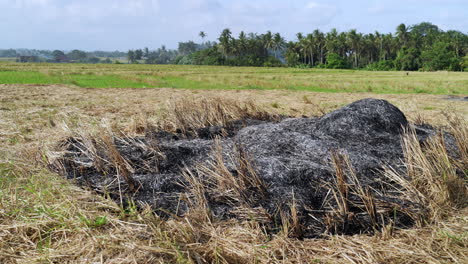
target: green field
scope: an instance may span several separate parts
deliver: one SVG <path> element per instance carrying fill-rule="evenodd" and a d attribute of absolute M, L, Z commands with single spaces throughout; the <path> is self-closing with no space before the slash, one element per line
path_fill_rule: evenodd
<path fill-rule="evenodd" d="M 63 84 L 89 88 L 147 88 L 151 87 L 166 88 L 209 89 L 281 89 L 326 92 L 365 92 L 395 94 L 404 93 L 450 94 L 468 94 L 468 73 L 454 72 L 381 72 L 346 70 L 305 69 L 287 68 L 222 67 L 218 66 L 149 65 L 107 64 L 30 64 L 4 62 L 0 64 L 0 84 Z"/>

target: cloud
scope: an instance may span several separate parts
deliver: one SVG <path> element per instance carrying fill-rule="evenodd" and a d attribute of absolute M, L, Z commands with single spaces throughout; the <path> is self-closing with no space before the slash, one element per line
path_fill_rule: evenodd
<path fill-rule="evenodd" d="M 343 30 L 353 28 L 365 32 L 371 32 L 377 29 L 386 32 L 392 31 L 401 22 L 412 24 L 423 21 L 430 21 L 448 28 L 452 26 L 459 30 L 466 30 L 468 23 L 466 16 L 466 0 L 395 0 L 390 2 L 382 0 L 336 0 L 330 1 L 318 0 L 163 0 L 0 0 L 0 9 L 3 13 L 0 17 L 0 30 L 2 37 L 0 48 L 19 47 L 61 49 L 127 49 L 147 46 L 156 47 L 165 44 L 174 49 L 179 41 L 191 40 L 199 40 L 198 32 L 202 30 L 208 33 L 208 40 L 215 40 L 223 28 L 229 28 L 236 34 L 241 31 L 263 33 L 268 30 L 281 33 L 289 39 L 293 39 L 296 32 L 310 32 L 317 28 L 326 31 L 333 27 Z"/>
<path fill-rule="evenodd" d="M 16 0 L 14 4 L 17 8 L 27 8 L 41 6 L 46 6 L 48 5 L 53 1 L 49 0 Z"/>

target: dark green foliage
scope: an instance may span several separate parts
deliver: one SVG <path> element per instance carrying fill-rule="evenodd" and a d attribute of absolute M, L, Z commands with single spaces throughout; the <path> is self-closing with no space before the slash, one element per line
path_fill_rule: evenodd
<path fill-rule="evenodd" d="M 0 57 L 17 57 L 18 55 L 19 54 L 15 51 L 17 50 L 12 49 L 8 49 L 6 50 L 0 50 Z"/>
<path fill-rule="evenodd" d="M 67 57 L 63 51 L 58 50 L 55 50 L 52 52 L 53 62 L 63 63 L 64 62 L 69 62 L 69 58 Z"/>
<path fill-rule="evenodd" d="M 422 52 L 421 57 L 423 69 L 431 71 L 440 70 L 449 70 L 454 71 L 461 70 L 462 59 L 458 57 L 455 51 L 451 49 L 448 43 L 442 42 L 436 42 L 431 48 Z"/>
<path fill-rule="evenodd" d="M 263 66 L 266 67 L 281 67 L 285 65 L 278 59 L 274 57 L 268 56 L 264 62 L 263 61 Z"/>
<path fill-rule="evenodd" d="M 133 50 L 129 50 L 127 54 L 127 56 L 129 63 L 135 63 L 136 61 L 135 52 Z"/>
<path fill-rule="evenodd" d="M 297 67 L 303 63 L 301 60 L 300 51 L 300 49 L 296 42 L 291 41 L 287 44 L 287 48 L 285 53 L 284 54 L 284 58 L 286 61 L 288 66 L 293 67 Z"/>
<path fill-rule="evenodd" d="M 90 56 L 98 57 L 111 58 L 122 58 L 126 56 L 126 53 L 121 51 L 94 51 L 90 52 L 87 52 L 87 55 Z"/>
<path fill-rule="evenodd" d="M 335 53 L 329 53 L 326 58 L 326 61 L 325 68 L 332 69 L 348 69 L 349 67 L 349 66 L 345 59 L 343 58 L 339 55 Z"/>
<path fill-rule="evenodd" d="M 143 51 L 141 49 L 137 49 L 136 51 L 135 49 L 135 59 L 137 60 L 141 60 L 143 56 Z"/>
<path fill-rule="evenodd" d="M 179 42 L 178 51 L 179 54 L 184 55 L 188 55 L 193 53 L 200 49 L 199 45 L 193 42 L 194 41 L 189 41 L 187 42 Z"/>
<path fill-rule="evenodd" d="M 177 56 L 177 51 L 165 49 L 167 48 L 163 45 L 162 47 L 157 49 L 153 51 L 145 50 L 144 54 L 146 54 L 145 56 L 146 58 L 145 63 L 150 64 L 169 64 L 173 63 Z"/>
<path fill-rule="evenodd" d="M 224 29 L 215 42 L 205 41 L 206 34 L 203 30 L 199 34 L 203 44 L 198 44 L 192 41 L 180 42 L 177 50 L 171 50 L 164 47 L 151 51 L 147 48 L 134 50 L 130 50 L 126 53 L 116 51 L 112 52 L 104 52 L 100 51 L 88 52 L 74 50 L 66 54 L 58 50 L 52 51 L 24 50 L 0 50 L 0 57 L 17 57 L 17 61 L 29 62 L 34 61 L 67 62 L 95 63 L 100 62 L 110 63 L 108 61 L 97 61 L 98 57 L 111 58 L 120 58 L 127 57 L 129 63 L 166 64 L 213 65 L 270 67 L 283 66 L 306 68 L 352 69 L 380 70 L 384 71 L 393 70 L 415 71 L 420 70 L 434 71 L 439 70 L 450 70 L 455 71 L 468 69 L 468 63 L 466 57 L 468 53 L 468 35 L 459 31 L 451 30 L 445 32 L 431 23 L 425 22 L 410 26 L 403 24 L 397 25 L 395 34 L 390 33 L 384 34 L 377 32 L 366 34 L 361 33 L 354 29 L 344 32 L 338 32 L 335 28 L 326 34 L 317 29 L 308 34 L 298 33 L 296 41 L 291 41 L 287 43 L 280 33 L 267 32 L 262 34 L 240 32 L 238 36 L 234 36 L 230 29 Z"/>
<path fill-rule="evenodd" d="M 106 64 L 111 64 L 112 62 L 113 61 L 109 58 L 107 58 L 103 60 L 100 62 Z"/>
<path fill-rule="evenodd" d="M 239 39 L 233 38 L 230 29 L 224 29 L 219 38 L 219 43 L 206 43 L 196 46 L 187 43 L 183 45 L 179 44 L 179 55 L 175 60 L 175 64 L 210 65 L 245 66 L 254 66 L 259 67 L 263 66 L 274 67 L 285 65 L 279 59 L 274 57 L 280 55 L 284 46 L 284 40 L 278 33 L 274 35 L 270 32 L 264 35 L 259 35 L 251 33 L 247 35 L 243 32 L 239 33 Z M 188 48 L 195 51 L 186 55 Z M 271 47 L 271 55 L 269 48 L 267 47 Z"/>
<path fill-rule="evenodd" d="M 355 30 L 340 33 L 335 28 L 326 34 L 316 30 L 311 34 L 297 33 L 297 42 L 289 42 L 284 57 L 288 66 L 298 67 L 335 68 L 361 68 L 369 70 L 440 70 L 464 70 L 465 64 L 462 58 L 468 53 L 468 36 L 458 31 L 443 31 L 431 23 L 425 22 L 411 26 L 400 24 L 396 29 L 396 34 L 382 34 L 378 32 L 367 34 L 360 33 Z"/>
<path fill-rule="evenodd" d="M 78 61 L 86 61 L 84 60 L 88 57 L 87 56 L 86 52 L 79 50 L 74 50 L 70 52 L 66 55 L 71 59 L 69 60 Z"/>
<path fill-rule="evenodd" d="M 405 46 L 400 49 L 395 60 L 395 69 L 397 70 L 408 71 L 414 71 L 419 69 L 421 65 L 420 58 L 420 51 L 416 48 L 413 47 L 409 48 Z"/>
<path fill-rule="evenodd" d="M 467 71 L 468 71 L 468 55 L 466 55 L 466 56 L 462 58 L 462 66 L 461 64 L 462 70 Z"/>
<path fill-rule="evenodd" d="M 92 58 L 88 58 L 87 61 L 89 63 L 94 64 L 99 63 L 101 62 L 99 58 L 95 57 L 90 57 Z"/>
<path fill-rule="evenodd" d="M 392 60 L 380 60 L 382 61 L 375 62 L 368 65 L 367 65 L 365 69 L 367 70 L 374 71 L 390 71 L 395 70 L 395 62 Z"/>
<path fill-rule="evenodd" d="M 176 64 L 189 65 L 223 65 L 225 60 L 222 54 L 215 48 L 210 48 L 203 50 L 197 51 L 191 54 L 184 56 L 179 55 L 176 59 L 175 62 Z"/>

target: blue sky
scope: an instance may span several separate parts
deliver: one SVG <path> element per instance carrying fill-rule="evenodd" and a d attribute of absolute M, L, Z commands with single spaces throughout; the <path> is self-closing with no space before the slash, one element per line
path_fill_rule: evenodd
<path fill-rule="evenodd" d="M 223 28 L 230 28 L 236 35 L 241 31 L 263 33 L 267 30 L 281 33 L 289 40 L 293 40 L 297 32 L 310 32 L 317 28 L 326 31 L 335 28 L 343 32 L 354 28 L 361 32 L 372 32 L 376 30 L 383 32 L 394 32 L 397 25 L 402 22 L 409 25 L 425 21 L 432 22 L 444 30 L 453 29 L 468 33 L 468 0 L 308 0 L 154 0 L 0 0 L 0 48 L 26 48 L 45 49 L 124 50 L 143 47 L 156 48 L 164 44 L 168 47 L 175 48 L 178 42 L 188 40 L 201 41 L 197 34 L 202 30 L 206 32 L 209 40 L 215 40 Z"/>

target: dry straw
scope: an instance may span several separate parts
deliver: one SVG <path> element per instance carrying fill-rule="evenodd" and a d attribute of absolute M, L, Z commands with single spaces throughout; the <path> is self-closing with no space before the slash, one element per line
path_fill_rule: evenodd
<path fill-rule="evenodd" d="M 311 239 L 301 240 L 294 238 L 300 231 L 295 201 L 291 202 L 289 212 L 283 212 L 283 231 L 275 235 L 267 235 L 261 224 L 271 216 L 257 208 L 249 208 L 243 205 L 256 200 L 254 193 L 262 193 L 265 187 L 243 149 L 238 146 L 234 157 L 221 157 L 220 144 L 216 144 L 212 164 L 193 171 L 186 170 L 185 177 L 192 194 L 186 199 L 192 202 L 192 210 L 184 217 L 164 221 L 153 214 L 149 208 L 138 210 L 121 208 L 109 200 L 73 186 L 57 175 L 39 166 L 31 166 L 23 160 L 15 164 L 1 162 L 0 223 L 0 263 L 378 263 L 468 263 L 467 213 L 468 125 L 453 118 L 448 127 L 457 142 L 459 156 L 450 156 L 445 148 L 443 133 L 421 144 L 411 128 L 402 136 L 402 143 L 407 173 L 388 167 L 386 174 L 403 197 L 422 206 L 420 211 L 413 208 L 413 214 L 419 224 L 412 229 L 400 230 L 380 222 L 378 215 L 385 209 L 370 190 L 359 183 L 346 157 L 335 153 L 333 157 L 337 177 L 330 187 L 337 210 L 330 212 L 330 229 L 337 229 L 350 215 L 350 202 L 356 203 L 370 216 L 376 230 L 373 235 L 325 235 L 325 239 Z M 186 102 L 177 105 L 160 124 L 164 127 L 188 133 L 206 125 L 227 124 L 231 119 L 248 116 L 250 112 L 266 115 L 247 104 L 241 108 L 215 99 L 206 99 L 204 104 Z M 131 182 L 131 164 L 122 158 L 114 144 L 116 140 L 127 140 L 112 134 L 93 138 L 81 132 L 78 146 L 103 170 L 117 167 L 124 181 Z M 237 205 L 239 219 L 219 221 L 212 217 L 207 206 L 206 193 L 219 192 L 218 199 L 225 199 Z M 222 164 L 228 161 L 242 177 L 234 177 Z M 360 197 L 358 201 L 350 200 L 350 194 Z M 210 190 L 206 186 L 217 187 Z"/>

